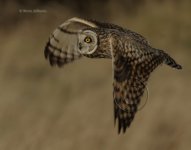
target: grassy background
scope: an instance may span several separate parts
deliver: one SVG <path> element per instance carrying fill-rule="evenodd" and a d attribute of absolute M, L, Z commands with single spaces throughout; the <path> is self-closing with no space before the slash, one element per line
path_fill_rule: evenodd
<path fill-rule="evenodd" d="M 191 38 L 191 2 L 188 0 L 177 1 L 167 0 L 157 0 L 153 1 L 149 0 L 139 1 L 123 1 L 117 3 L 113 0 L 108 0 L 102 4 L 100 1 L 94 2 L 85 1 L 81 0 L 82 3 L 70 1 L 56 2 L 41 2 L 36 1 L 27 3 L 6 1 L 1 2 L 2 6 L 1 13 L 3 17 L 0 20 L 0 43 L 1 47 L 0 54 L 0 150 L 54 150 L 73 149 L 83 150 L 87 149 L 96 150 L 103 150 L 128 149 L 135 150 L 139 149 L 146 150 L 190 150 L 191 146 L 191 131 L 190 127 L 191 121 L 191 100 L 190 96 L 191 82 L 191 62 L 190 58 Z M 56 27 L 67 19 L 74 16 L 91 18 L 103 21 L 108 21 L 136 31 L 146 37 L 154 47 L 164 49 L 184 67 L 181 71 L 174 70 L 164 65 L 155 70 L 150 79 L 148 84 L 149 92 L 149 99 L 146 106 L 142 110 L 138 112 L 131 126 L 124 135 L 117 135 L 117 128 L 114 128 L 113 121 L 112 80 L 111 60 L 97 60 L 84 58 L 66 66 L 62 69 L 55 68 L 51 68 L 48 63 L 44 58 L 43 53 L 44 48 L 49 35 Z M 19 13 L 19 9 L 37 9 L 46 10 L 46 13 Z"/>

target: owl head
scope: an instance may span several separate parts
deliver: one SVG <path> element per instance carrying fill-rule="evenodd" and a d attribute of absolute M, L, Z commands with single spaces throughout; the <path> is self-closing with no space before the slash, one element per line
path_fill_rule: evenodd
<path fill-rule="evenodd" d="M 77 45 L 79 53 L 83 55 L 85 54 L 86 55 L 93 54 L 96 50 L 98 46 L 98 37 L 96 33 L 96 32 L 89 30 L 85 30 L 79 33 L 78 34 L 77 41 Z"/>
<path fill-rule="evenodd" d="M 78 52 L 83 55 L 87 57 L 93 58 L 111 58 L 110 44 L 108 36 L 99 28 L 93 28 L 89 29 L 85 29 L 78 33 L 77 42 Z"/>

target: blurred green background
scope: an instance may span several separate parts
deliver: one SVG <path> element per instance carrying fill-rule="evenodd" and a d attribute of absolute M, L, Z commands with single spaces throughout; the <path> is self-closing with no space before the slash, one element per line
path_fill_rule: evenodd
<path fill-rule="evenodd" d="M 4 0 L 0 2 L 1 8 L 0 12 L 1 16 L 0 21 L 0 43 L 1 47 L 0 54 L 0 150 L 76 150 L 123 150 L 125 149 L 136 150 L 140 149 L 145 150 L 191 150 L 191 131 L 190 127 L 191 121 L 191 52 L 191 0 L 123 0 L 119 1 L 111 0 L 98 0 L 94 1 L 86 0 L 64 0 L 50 1 L 40 0 L 26 1 L 22 0 L 16 1 L 6 1 Z M 101 21 L 114 23 L 135 31 L 145 36 L 150 41 L 151 45 L 157 48 L 164 49 L 179 63 L 183 66 L 183 70 L 180 71 L 172 69 L 164 65 L 155 70 L 148 83 L 149 93 L 149 99 L 145 107 L 137 113 L 135 118 L 131 126 L 124 135 L 118 135 L 113 122 L 112 77 L 111 61 L 102 59 L 98 60 L 84 58 L 66 66 L 61 69 L 50 67 L 48 63 L 44 58 L 43 50 L 50 34 L 57 26 L 66 20 L 74 16 L 95 19 Z M 34 9 L 39 12 L 29 12 Z"/>

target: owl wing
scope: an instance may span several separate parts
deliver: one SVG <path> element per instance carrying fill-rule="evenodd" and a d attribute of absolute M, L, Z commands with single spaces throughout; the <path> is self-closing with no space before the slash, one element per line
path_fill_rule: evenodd
<path fill-rule="evenodd" d="M 46 59 L 48 59 L 51 65 L 57 65 L 60 67 L 81 57 L 82 55 L 78 52 L 77 47 L 77 36 L 79 32 L 85 28 L 90 28 L 90 27 L 95 28 L 97 27 L 95 24 L 89 21 L 83 19 L 77 18 L 72 18 L 66 21 L 62 24 L 51 34 L 45 48 L 44 53 Z"/>
<path fill-rule="evenodd" d="M 143 95 L 146 85 L 148 79 L 150 74 L 158 65 L 162 63 L 163 59 L 162 56 L 154 52 L 151 47 L 146 46 L 146 47 L 134 44 L 129 43 L 125 50 L 121 50 L 120 47 L 113 47 L 113 60 L 114 79 L 113 86 L 114 109 L 114 113 L 115 123 L 117 119 L 118 121 L 118 132 L 120 133 L 122 129 L 124 133 L 125 132 L 127 128 L 128 127 L 129 127 L 131 123 L 134 118 L 136 112 L 142 95 Z"/>
<path fill-rule="evenodd" d="M 114 29 L 120 32 L 124 32 L 125 34 L 129 36 L 134 40 L 137 42 L 141 43 L 142 44 L 149 45 L 149 43 L 146 39 L 146 38 L 139 34 L 131 30 L 123 28 L 123 27 L 110 23 L 106 23 L 93 20 L 88 20 L 90 21 L 96 25 L 97 27 L 107 29 Z"/>

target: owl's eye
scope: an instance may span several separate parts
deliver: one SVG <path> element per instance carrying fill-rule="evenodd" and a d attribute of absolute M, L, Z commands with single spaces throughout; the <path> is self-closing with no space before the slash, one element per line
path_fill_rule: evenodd
<path fill-rule="evenodd" d="M 85 36 L 84 42 L 89 43 L 93 42 L 92 41 L 91 37 L 87 36 L 86 38 Z"/>

